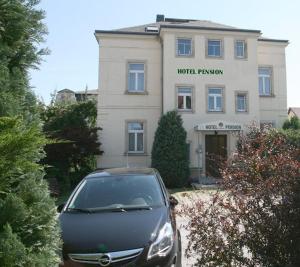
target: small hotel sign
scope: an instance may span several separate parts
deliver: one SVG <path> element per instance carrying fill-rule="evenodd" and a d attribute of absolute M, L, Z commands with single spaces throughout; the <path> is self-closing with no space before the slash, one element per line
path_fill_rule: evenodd
<path fill-rule="evenodd" d="M 214 131 L 218 130 L 233 131 L 238 131 L 242 130 L 242 125 L 234 123 L 219 121 L 221 122 L 216 122 L 201 124 L 195 126 L 195 130 L 198 131 L 209 131 L 213 130 Z"/>
<path fill-rule="evenodd" d="M 178 68 L 177 71 L 178 74 L 189 74 L 206 75 L 223 75 L 223 72 L 225 72 L 221 69 L 205 69 L 197 68 L 199 69 L 182 68 Z"/>

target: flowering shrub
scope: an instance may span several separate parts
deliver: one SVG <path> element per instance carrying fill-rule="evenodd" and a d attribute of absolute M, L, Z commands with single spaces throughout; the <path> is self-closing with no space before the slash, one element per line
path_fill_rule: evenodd
<path fill-rule="evenodd" d="M 267 132 L 252 128 L 249 134 L 240 138 L 237 154 L 221 170 L 223 178 L 223 190 L 213 195 L 210 202 L 192 199 L 194 206 L 184 205 L 179 213 L 190 220 L 187 226 L 189 243 L 186 252 L 187 256 L 196 255 L 196 266 L 279 266 L 300 266 L 300 165 L 299 158 L 300 150 L 289 142 L 287 136 L 274 130 Z"/>

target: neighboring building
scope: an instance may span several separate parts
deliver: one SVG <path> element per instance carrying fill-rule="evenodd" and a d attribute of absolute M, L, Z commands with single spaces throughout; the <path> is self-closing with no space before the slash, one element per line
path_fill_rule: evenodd
<path fill-rule="evenodd" d="M 66 88 L 61 90 L 56 93 L 55 100 L 56 103 L 76 103 L 75 92 L 71 90 Z"/>
<path fill-rule="evenodd" d="M 296 116 L 297 117 L 300 119 L 300 107 L 290 107 L 288 110 L 288 118 L 291 119 L 291 118 Z"/>
<path fill-rule="evenodd" d="M 182 116 L 190 149 L 190 168 L 196 172 L 200 169 L 203 173 L 208 172 L 211 167 L 208 155 L 212 153 L 228 156 L 236 149 L 237 133 L 253 122 L 280 127 L 286 118 L 287 102 L 285 48 L 289 41 L 263 38 L 259 30 L 240 29 L 208 21 L 166 18 L 159 14 L 155 23 L 109 31 L 96 30 L 95 35 L 99 45 L 99 78 L 98 123 L 103 129 L 100 137 L 104 154 L 98 159 L 98 168 L 124 166 L 149 166 L 151 162 L 151 149 L 159 118 L 165 112 L 176 109 Z"/>
<path fill-rule="evenodd" d="M 61 90 L 56 93 L 56 97 L 55 101 L 58 103 L 71 103 L 80 102 L 88 100 L 93 100 L 97 101 L 98 95 L 98 91 L 97 89 L 93 90 L 87 90 L 87 89 L 83 91 L 73 91 L 69 89 L 65 89 Z"/>

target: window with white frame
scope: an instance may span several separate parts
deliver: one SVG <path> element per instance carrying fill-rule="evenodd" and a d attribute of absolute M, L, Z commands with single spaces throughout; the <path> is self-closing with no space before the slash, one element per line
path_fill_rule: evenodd
<path fill-rule="evenodd" d="M 183 111 L 191 111 L 192 109 L 192 88 L 190 87 L 178 87 L 177 90 L 177 106 L 178 110 Z"/>
<path fill-rule="evenodd" d="M 259 95 L 262 96 L 271 96 L 272 92 L 271 78 L 272 72 L 272 68 L 270 67 L 260 67 L 258 68 L 259 84 Z"/>
<path fill-rule="evenodd" d="M 208 39 L 207 44 L 207 56 L 210 57 L 222 57 L 222 42 L 223 41 L 219 40 Z"/>
<path fill-rule="evenodd" d="M 145 64 L 143 63 L 129 63 L 128 68 L 128 91 L 131 92 L 144 92 L 145 90 Z"/>
<path fill-rule="evenodd" d="M 243 40 L 236 40 L 235 43 L 235 54 L 236 58 L 246 58 L 246 42 Z"/>
<path fill-rule="evenodd" d="M 141 122 L 130 122 L 127 124 L 128 130 L 128 152 L 135 153 L 143 153 L 144 151 L 144 124 Z"/>
<path fill-rule="evenodd" d="M 191 56 L 192 54 L 192 39 L 184 38 L 178 38 L 177 41 L 177 55 L 180 56 Z"/>
<path fill-rule="evenodd" d="M 275 121 L 260 121 L 260 129 L 263 130 L 268 130 L 272 128 L 275 128 L 276 124 L 275 125 Z"/>
<path fill-rule="evenodd" d="M 247 93 L 242 93 L 238 92 L 236 95 L 236 111 L 239 112 L 246 112 L 248 111 L 247 102 L 248 104 L 247 97 Z"/>
<path fill-rule="evenodd" d="M 208 90 L 208 111 L 211 112 L 222 112 L 223 110 L 223 88 L 215 87 L 209 87 Z"/>

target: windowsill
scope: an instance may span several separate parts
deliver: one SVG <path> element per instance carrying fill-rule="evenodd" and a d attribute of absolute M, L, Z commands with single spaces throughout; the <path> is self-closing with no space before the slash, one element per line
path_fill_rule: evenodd
<path fill-rule="evenodd" d="M 235 113 L 238 114 L 247 114 L 250 113 L 246 110 L 247 111 L 237 111 L 236 109 Z"/>
<path fill-rule="evenodd" d="M 177 112 L 182 113 L 193 113 L 195 112 L 191 109 L 177 109 Z"/>
<path fill-rule="evenodd" d="M 222 56 L 214 56 L 206 55 L 206 58 L 209 59 L 217 59 L 222 60 L 225 58 Z"/>
<path fill-rule="evenodd" d="M 145 152 L 124 152 L 124 156 L 128 156 L 126 155 L 131 156 L 150 156 Z"/>
<path fill-rule="evenodd" d="M 237 60 L 246 61 L 249 59 L 246 57 L 239 57 L 235 56 L 236 61 Z"/>
<path fill-rule="evenodd" d="M 148 95 L 148 92 L 146 91 L 142 92 L 136 91 L 137 92 L 133 91 L 125 91 L 125 94 L 130 95 Z"/>
<path fill-rule="evenodd" d="M 220 111 L 217 111 L 207 110 L 207 113 L 213 113 L 211 114 L 216 113 L 225 113 L 225 111 L 224 110 Z"/>
<path fill-rule="evenodd" d="M 259 97 L 266 98 L 271 98 L 276 96 L 273 94 L 271 95 L 259 95 Z"/>
<path fill-rule="evenodd" d="M 182 55 L 176 54 L 176 57 L 181 58 L 193 58 L 194 56 L 194 54 L 186 55 Z"/>

